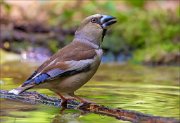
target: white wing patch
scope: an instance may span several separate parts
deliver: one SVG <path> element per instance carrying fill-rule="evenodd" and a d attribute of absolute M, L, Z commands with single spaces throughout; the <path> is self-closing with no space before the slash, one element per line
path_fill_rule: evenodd
<path fill-rule="evenodd" d="M 91 65 L 94 61 L 94 59 L 87 59 L 88 60 L 73 61 L 75 60 L 69 61 L 64 62 L 67 64 L 68 64 L 69 67 L 70 68 L 65 71 L 71 70 L 75 70 L 82 69 L 88 66 L 89 65 Z"/>

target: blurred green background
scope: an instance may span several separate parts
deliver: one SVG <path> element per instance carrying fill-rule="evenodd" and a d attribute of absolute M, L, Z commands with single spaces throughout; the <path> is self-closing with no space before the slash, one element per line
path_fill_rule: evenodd
<path fill-rule="evenodd" d="M 159 65 L 166 64 L 171 65 L 178 64 L 180 43 L 180 31 L 179 24 L 180 22 L 178 0 L 171 0 L 173 1 L 165 0 L 156 1 L 140 0 L 100 0 L 101 1 L 92 0 L 52 1 L 45 1 L 41 0 L 37 1 L 27 1 L 27 3 L 20 1 L 14 1 L 9 0 L 1 2 L 1 25 L 2 29 L 1 36 L 1 48 L 18 53 L 25 51 L 30 47 L 42 46 L 49 49 L 52 54 L 60 48 L 72 41 L 74 33 L 81 20 L 90 15 L 97 13 L 101 13 L 114 16 L 117 18 L 118 22 L 108 33 L 104 41 L 102 46 L 105 52 L 103 59 L 104 62 L 113 62 L 111 61 L 120 62 L 129 61 L 135 63 L 143 63 Z"/>
<path fill-rule="evenodd" d="M 179 87 L 180 75 L 179 65 L 180 63 L 180 30 L 179 25 L 180 21 L 179 10 L 179 0 L 89 0 L 31 0 L 27 1 L 23 0 L 0 0 L 0 30 L 0 51 L 1 55 L 0 80 L 0 85 L 1 89 L 10 90 L 18 86 L 45 60 L 59 49 L 71 42 L 75 31 L 81 20 L 88 16 L 96 13 L 100 13 L 115 16 L 118 21 L 108 32 L 103 42 L 104 56 L 103 54 L 102 63 L 95 76 L 86 85 L 79 89 L 76 93 L 81 96 L 100 104 L 112 107 L 138 111 L 147 114 L 168 117 L 179 118 L 180 100 L 179 101 L 180 91 Z M 110 117 L 93 114 L 82 115 L 79 111 L 75 110 L 66 111 L 63 115 L 59 113 L 59 109 L 42 105 L 33 105 L 7 100 L 1 99 L 0 108 L 0 122 L 13 123 L 67 123 L 94 123 L 94 121 L 101 123 L 128 123 Z M 35 91 L 45 94 L 55 96 L 55 94 L 46 89 L 39 89 Z"/>

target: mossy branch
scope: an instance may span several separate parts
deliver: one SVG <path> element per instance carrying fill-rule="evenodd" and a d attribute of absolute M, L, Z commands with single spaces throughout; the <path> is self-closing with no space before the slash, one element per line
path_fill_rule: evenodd
<path fill-rule="evenodd" d="M 97 114 L 104 115 L 108 116 L 113 117 L 120 120 L 129 121 L 135 123 L 175 123 L 179 123 L 180 121 L 177 120 L 172 118 L 167 118 L 158 116 L 154 116 L 134 111 L 122 109 L 116 109 L 110 108 L 105 106 L 92 103 L 81 103 L 75 100 L 68 100 L 67 102 L 66 109 L 74 109 Z M 0 98 L 8 99 L 23 102 L 33 104 L 41 104 L 58 107 L 62 107 L 61 103 L 61 99 L 59 99 L 55 97 L 51 97 L 35 92 L 23 92 L 23 93 L 19 95 L 15 95 L 10 93 L 9 94 L 7 90 L 0 90 Z"/>

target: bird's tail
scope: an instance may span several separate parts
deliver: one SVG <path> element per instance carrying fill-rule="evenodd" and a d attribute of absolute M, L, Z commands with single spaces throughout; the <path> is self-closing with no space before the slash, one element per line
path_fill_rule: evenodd
<path fill-rule="evenodd" d="M 27 90 L 33 87 L 35 85 L 33 84 L 28 84 L 30 85 L 23 86 L 21 85 L 20 87 L 10 90 L 9 93 L 14 93 L 12 94 L 18 95 L 26 90 Z"/>
<path fill-rule="evenodd" d="M 44 82 L 48 77 L 49 79 L 49 75 L 45 74 L 41 74 L 41 75 L 31 78 L 33 77 L 31 77 L 27 80 L 19 87 L 10 91 L 9 92 L 9 93 L 13 93 L 13 94 L 17 95 L 23 92 L 24 91 L 29 89 L 36 85 L 41 84 L 39 83 Z"/>

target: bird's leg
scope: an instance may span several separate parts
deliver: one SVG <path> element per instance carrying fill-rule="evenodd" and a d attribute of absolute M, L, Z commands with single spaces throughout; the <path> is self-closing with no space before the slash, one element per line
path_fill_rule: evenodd
<path fill-rule="evenodd" d="M 75 100 L 77 98 L 73 97 L 67 98 L 65 97 L 61 94 L 57 92 L 56 92 L 59 97 L 61 98 L 62 102 L 61 103 L 62 109 L 60 110 L 60 114 L 63 114 L 64 110 L 68 109 L 67 108 L 67 101 L 70 100 L 74 99 Z"/>
<path fill-rule="evenodd" d="M 77 100 L 79 100 L 81 103 L 76 107 L 81 107 L 82 105 L 91 104 L 95 104 L 95 103 L 89 100 L 82 98 L 78 96 L 73 93 L 69 94 L 69 95 Z M 83 115 L 89 113 L 86 111 L 80 110 L 81 114 Z"/>
<path fill-rule="evenodd" d="M 69 100 L 75 100 L 77 98 L 73 97 L 66 97 L 61 94 L 57 92 L 57 95 L 61 98 L 62 102 L 63 103 L 61 103 L 63 107 L 66 107 L 68 99 Z"/>
<path fill-rule="evenodd" d="M 67 100 L 69 99 L 64 97 L 64 96 L 57 92 L 57 94 L 61 99 L 62 100 L 61 103 L 62 109 L 61 107 L 60 114 L 64 114 L 62 113 L 66 110 L 67 106 Z"/>
<path fill-rule="evenodd" d="M 62 100 L 61 104 L 63 108 L 67 107 L 67 102 L 68 98 L 67 100 L 64 96 L 57 92 L 57 94 L 61 99 Z"/>

